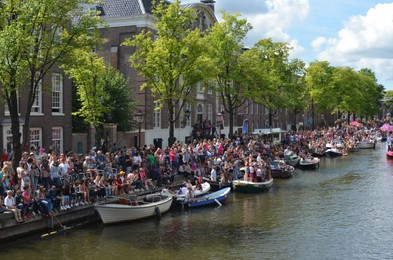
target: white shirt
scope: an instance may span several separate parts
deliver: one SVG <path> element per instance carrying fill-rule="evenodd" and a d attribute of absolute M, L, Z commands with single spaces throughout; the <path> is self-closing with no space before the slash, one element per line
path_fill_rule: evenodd
<path fill-rule="evenodd" d="M 8 208 L 6 209 L 13 208 L 15 207 L 15 201 L 14 197 L 10 196 L 12 197 L 6 196 L 6 198 L 4 200 L 4 205 Z"/>
<path fill-rule="evenodd" d="M 211 180 L 214 180 L 214 182 L 217 178 L 217 173 L 215 169 L 213 168 L 211 171 L 210 176 Z"/>

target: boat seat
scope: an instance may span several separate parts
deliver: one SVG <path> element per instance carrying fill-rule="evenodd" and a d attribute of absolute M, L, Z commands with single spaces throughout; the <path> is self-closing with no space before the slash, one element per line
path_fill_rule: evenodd
<path fill-rule="evenodd" d="M 135 195 L 130 195 L 129 198 L 129 204 L 132 205 L 138 205 L 137 197 L 139 196 Z"/>
<path fill-rule="evenodd" d="M 150 197 L 145 197 L 144 201 L 147 202 L 157 202 L 161 200 L 161 196 L 148 196 Z"/>

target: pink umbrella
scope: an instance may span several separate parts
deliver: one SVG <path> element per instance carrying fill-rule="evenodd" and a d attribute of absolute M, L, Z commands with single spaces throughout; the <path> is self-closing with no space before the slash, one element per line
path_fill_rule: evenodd
<path fill-rule="evenodd" d="M 393 127 L 393 126 L 390 125 L 385 123 L 381 128 L 380 126 L 380 130 L 383 131 L 392 131 Z"/>
<path fill-rule="evenodd" d="M 360 127 L 358 126 L 362 126 L 362 124 L 356 121 L 354 121 L 350 123 L 350 125 Z"/>

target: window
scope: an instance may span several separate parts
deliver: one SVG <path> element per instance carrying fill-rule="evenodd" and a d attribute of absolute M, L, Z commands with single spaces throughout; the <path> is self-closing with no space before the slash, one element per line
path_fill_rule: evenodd
<path fill-rule="evenodd" d="M 153 128 L 160 128 L 161 126 L 161 115 L 160 102 L 159 104 L 158 102 L 154 104 L 153 119 Z"/>
<path fill-rule="evenodd" d="M 42 114 L 42 80 L 40 80 L 37 84 L 37 86 L 34 101 L 32 107 L 32 111 L 31 109 L 32 114 Z"/>
<path fill-rule="evenodd" d="M 256 104 L 255 110 L 255 114 L 257 114 L 258 116 L 259 112 L 259 104 Z"/>
<path fill-rule="evenodd" d="M 60 127 L 54 127 L 56 128 L 52 128 L 52 146 L 54 151 L 62 152 L 63 140 L 63 129 Z"/>
<path fill-rule="evenodd" d="M 203 115 L 204 109 L 202 104 L 197 104 L 197 122 L 202 123 L 203 121 Z"/>
<path fill-rule="evenodd" d="M 10 113 L 9 108 L 7 102 L 5 102 L 4 109 L 4 115 L 6 116 L 10 116 Z M 20 113 L 20 105 L 19 107 L 20 102 L 19 97 L 19 93 L 16 95 L 18 96 L 17 99 L 17 109 L 19 115 Z"/>
<path fill-rule="evenodd" d="M 263 114 L 268 115 L 269 113 L 269 109 L 266 107 L 264 107 L 265 111 L 265 113 Z"/>
<path fill-rule="evenodd" d="M 184 126 L 189 127 L 191 126 L 192 112 L 192 108 L 190 104 L 186 103 L 184 107 L 186 112 L 186 110 L 189 110 L 190 111 L 190 115 L 186 122 L 186 125 Z"/>
<path fill-rule="evenodd" d="M 209 83 L 209 87 L 207 91 L 207 94 L 211 95 L 213 91 L 212 89 L 216 87 L 216 83 L 214 81 L 210 80 Z"/>
<path fill-rule="evenodd" d="M 212 104 L 207 104 L 207 118 L 211 123 L 212 121 Z"/>
<path fill-rule="evenodd" d="M 199 93 L 203 93 L 203 86 L 201 82 L 198 82 L 197 85 L 197 92 Z"/>
<path fill-rule="evenodd" d="M 63 78 L 61 74 L 53 74 L 52 77 L 52 113 L 59 113 L 59 114 L 63 113 Z"/>
<path fill-rule="evenodd" d="M 41 147 L 42 147 L 42 134 L 41 128 L 30 128 L 30 147 L 34 146 L 37 149 Z"/>

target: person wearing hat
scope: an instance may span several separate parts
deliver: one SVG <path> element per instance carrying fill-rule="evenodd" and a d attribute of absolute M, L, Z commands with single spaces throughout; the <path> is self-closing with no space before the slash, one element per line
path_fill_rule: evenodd
<path fill-rule="evenodd" d="M 15 201 L 15 199 L 13 196 L 13 191 L 8 189 L 6 198 L 4 200 L 4 204 L 6 207 L 6 209 L 12 211 L 14 214 L 15 219 L 17 223 L 22 223 L 23 221 L 21 214 L 21 210 L 17 208 Z"/>

